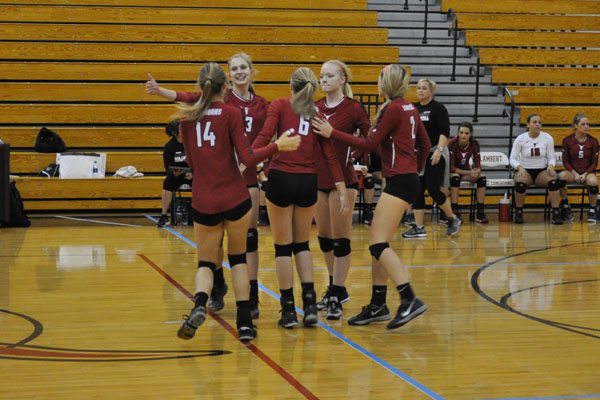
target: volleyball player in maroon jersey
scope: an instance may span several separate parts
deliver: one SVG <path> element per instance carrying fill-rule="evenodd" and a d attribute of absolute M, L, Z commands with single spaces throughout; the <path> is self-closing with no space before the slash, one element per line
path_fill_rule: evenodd
<path fill-rule="evenodd" d="M 369 138 L 358 138 L 333 128 L 325 119 L 317 117 L 313 122 L 314 130 L 321 135 L 339 140 L 361 150 L 369 151 L 380 144 L 382 157 L 383 175 L 386 179 L 386 186 L 377 204 L 370 232 L 370 249 L 374 269 L 384 268 L 396 286 L 401 300 L 396 317 L 388 323 L 387 328 L 392 329 L 402 326 L 427 310 L 427 306 L 415 296 L 409 281 L 408 271 L 398 256 L 389 246 L 404 213 L 419 193 L 419 182 L 418 173 L 424 166 L 431 144 L 424 126 L 414 105 L 403 98 L 408 89 L 409 75 L 403 67 L 396 63 L 383 68 L 378 81 L 380 95 L 386 99 L 378 111 L 375 123 Z M 371 303 L 363 308 L 362 312 L 348 321 L 352 325 L 364 325 L 374 321 L 389 320 L 391 316 L 385 302 L 386 279 L 381 282 L 374 282 Z M 375 278 L 381 279 L 385 275 L 380 270 L 372 272 Z M 415 156 L 415 146 L 418 152 Z"/>
<path fill-rule="evenodd" d="M 569 221 L 573 220 L 572 214 L 568 201 L 566 183 L 575 183 L 588 186 L 589 200 L 588 222 L 596 222 L 597 216 L 596 208 L 598 197 L 598 180 L 595 172 L 598 166 L 598 161 L 599 147 L 598 140 L 589 134 L 589 120 L 582 112 L 575 115 L 573 122 L 574 133 L 564 138 L 562 144 L 562 162 L 565 170 L 560 173 L 558 179 L 561 186 L 560 192 L 561 198 L 561 208 L 563 219 Z"/>
<path fill-rule="evenodd" d="M 351 243 L 350 238 L 354 205 L 358 192 L 358 180 L 353 164 L 352 150 L 350 146 L 340 141 L 333 141 L 336 155 L 343 173 L 348 195 L 348 212 L 339 214 L 340 200 L 333 178 L 326 167 L 326 161 L 321 157 L 319 161 L 318 174 L 318 198 L 315 216 L 318 229 L 319 244 L 324 256 L 329 275 L 329 285 L 322 300 L 316 305 L 319 310 L 327 309 L 326 319 L 336 320 L 342 317 L 342 304 L 350 300 L 345 284 L 350 264 Z M 320 81 L 321 87 L 326 96 L 316 102 L 316 107 L 332 126 L 342 132 L 352 134 L 357 130 L 365 137 L 368 133 L 371 124 L 362 105 L 354 99 L 348 80 L 350 76 L 349 68 L 339 60 L 330 60 L 323 64 L 320 73 Z"/>
<path fill-rule="evenodd" d="M 450 184 L 452 209 L 455 215 L 460 219 L 460 211 L 458 202 L 461 179 L 470 182 L 475 182 L 477 186 L 476 193 L 477 210 L 475 220 L 476 222 L 486 224 L 488 220 L 485 214 L 484 205 L 487 179 L 481 171 L 481 163 L 479 142 L 473 136 L 473 125 L 468 122 L 464 122 L 459 125 L 458 134 L 448 142 L 448 148 L 450 152 Z M 471 158 L 473 164 L 471 167 Z"/>
<path fill-rule="evenodd" d="M 299 277 L 301 281 L 304 314 L 303 323 L 307 326 L 316 324 L 318 320 L 314 287 L 312 258 L 308 242 L 317 198 L 317 162 L 321 152 L 325 158 L 339 196 L 338 213 L 348 213 L 348 204 L 343 175 L 331 141 L 322 138 L 312 132 L 310 120 L 317 113 L 312 98 L 317 86 L 317 80 L 313 72 L 308 68 L 303 67 L 297 69 L 291 76 L 292 97 L 275 100 L 270 104 L 264 126 L 252 147 L 258 148 L 267 144 L 277 132 L 293 130 L 303 139 L 298 151 L 276 154 L 271 158 L 269 168 L 269 182 L 266 194 L 267 200 L 267 208 L 274 240 L 277 273 L 281 295 L 282 316 L 278 323 L 281 327 L 292 328 L 298 324 L 293 293 L 293 279 L 292 254 L 294 254 Z"/>
<path fill-rule="evenodd" d="M 228 62 L 229 78 L 233 88 L 227 91 L 225 97 L 226 103 L 237 107 L 243 112 L 245 132 L 248 140 L 251 145 L 264 124 L 268 104 L 266 100 L 255 93 L 252 82 L 254 71 L 251 59 L 246 53 L 237 53 L 230 58 Z M 252 201 L 250 224 L 247 235 L 247 258 L 250 281 L 250 297 L 253 318 L 259 318 L 258 299 L 258 283 L 257 279 L 259 259 L 258 252 L 258 232 L 257 227 L 259 204 L 259 194 L 257 174 L 255 168 L 246 168 L 243 173 Z M 160 87 L 152 78 L 146 85 L 149 93 L 158 95 L 177 102 L 195 103 L 200 97 L 201 93 L 194 93 L 178 92 Z M 215 283 L 209 302 L 209 308 L 213 311 L 218 311 L 224 308 L 224 297 L 228 289 L 224 279 L 222 265 L 218 262 L 215 274 Z"/>
<path fill-rule="evenodd" d="M 203 65 L 198 82 L 198 89 L 203 93 L 198 101 L 192 104 L 186 103 L 179 104 L 177 117 L 182 119 L 180 129 L 188 162 L 196 177 L 202 177 L 193 181 L 192 212 L 198 257 L 198 269 L 196 275 L 196 286 L 195 305 L 178 332 L 179 338 L 188 339 L 193 337 L 197 328 L 206 319 L 206 304 L 212 288 L 220 244 L 225 230 L 228 236 L 228 257 L 232 273 L 232 283 L 237 303 L 237 326 L 240 340 L 252 340 L 256 335 L 251 319 L 251 307 L 249 299 L 249 280 L 246 262 L 246 241 L 251 205 L 250 196 L 243 178 L 239 170 L 238 161 L 249 167 L 281 150 L 293 150 L 299 146 L 300 138 L 293 138 L 284 133 L 277 142 L 255 151 L 251 150 L 245 137 L 242 114 L 238 108 L 224 103 L 226 77 L 223 69 L 215 63 Z"/>

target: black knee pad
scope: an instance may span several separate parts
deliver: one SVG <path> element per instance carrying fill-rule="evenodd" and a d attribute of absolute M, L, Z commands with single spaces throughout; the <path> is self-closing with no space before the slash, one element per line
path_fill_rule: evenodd
<path fill-rule="evenodd" d="M 554 179 L 548 182 L 548 190 L 551 191 L 556 191 L 560 189 L 561 187 L 559 181 L 555 179 Z"/>
<path fill-rule="evenodd" d="M 526 193 L 527 188 L 527 184 L 526 184 L 522 182 L 516 182 L 515 185 L 515 191 L 518 193 Z"/>
<path fill-rule="evenodd" d="M 567 184 L 567 181 L 565 180 L 559 180 L 561 179 L 557 180 L 559 185 L 559 189 L 565 188 Z"/>
<path fill-rule="evenodd" d="M 247 235 L 247 252 L 253 252 L 258 250 L 258 230 L 255 228 L 253 228 L 248 230 Z"/>
<path fill-rule="evenodd" d="M 589 194 L 596 195 L 598 194 L 599 190 L 597 185 L 595 186 L 588 186 L 588 188 Z"/>
<path fill-rule="evenodd" d="M 364 177 L 363 184 L 364 189 L 369 189 L 367 190 L 374 189 L 375 184 L 373 179 L 372 176 L 369 176 L 365 178 Z"/>
<path fill-rule="evenodd" d="M 349 255 L 351 252 L 351 243 L 350 239 L 344 238 L 337 238 L 339 239 L 334 239 L 334 256 L 337 257 L 343 257 Z"/>
<path fill-rule="evenodd" d="M 214 273 L 216 269 L 216 264 L 211 262 L 203 261 L 199 261 L 198 264 L 198 269 L 203 268 L 208 268 Z"/>
<path fill-rule="evenodd" d="M 228 258 L 229 262 L 231 268 L 239 264 L 245 264 L 246 262 L 246 253 L 241 253 L 243 254 L 235 254 L 237 255 L 228 254 Z"/>
<path fill-rule="evenodd" d="M 261 191 L 266 192 L 268 187 L 268 181 L 267 180 L 263 181 L 260 185 L 260 190 L 263 190 Z"/>
<path fill-rule="evenodd" d="M 310 251 L 309 244 L 309 243 L 307 240 L 306 242 L 302 242 L 298 243 L 296 242 L 292 243 L 293 253 L 296 254 L 297 254 L 303 251 Z"/>
<path fill-rule="evenodd" d="M 275 256 L 278 257 L 291 257 L 292 255 L 292 251 L 293 247 L 291 243 L 285 245 L 281 245 L 275 244 Z"/>
<path fill-rule="evenodd" d="M 385 249 L 390 247 L 388 242 L 384 242 L 382 243 L 377 243 L 370 246 L 369 247 L 370 252 L 373 257 L 377 260 L 378 260 Z"/>
<path fill-rule="evenodd" d="M 486 177 L 481 177 L 477 179 L 476 184 L 477 188 L 486 187 L 487 181 Z"/>
<path fill-rule="evenodd" d="M 459 188 L 460 187 L 461 177 L 459 176 L 451 176 L 450 179 L 450 186 L 453 187 Z"/>
<path fill-rule="evenodd" d="M 329 238 L 318 236 L 319 243 L 321 251 L 325 253 L 329 252 L 334 250 L 334 240 Z"/>

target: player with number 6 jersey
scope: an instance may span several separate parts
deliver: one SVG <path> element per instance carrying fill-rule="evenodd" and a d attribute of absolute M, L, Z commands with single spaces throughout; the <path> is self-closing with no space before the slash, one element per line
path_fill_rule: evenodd
<path fill-rule="evenodd" d="M 346 211 L 347 204 L 344 178 L 332 144 L 329 140 L 321 138 L 312 131 L 311 118 L 316 112 L 313 101 L 313 96 L 317 86 L 315 74 L 309 68 L 300 67 L 291 75 L 292 97 L 273 101 L 268 108 L 267 118 L 262 130 L 253 145 L 254 149 L 268 144 L 275 134 L 290 131 L 303 139 L 298 150 L 284 154 L 278 153 L 271 158 L 269 172 L 269 184 L 267 190 L 267 208 L 274 240 L 277 273 L 281 294 L 282 317 L 277 324 L 288 329 L 298 325 L 293 292 L 293 277 L 292 254 L 295 255 L 297 269 L 302 285 L 302 294 L 304 313 L 303 323 L 307 326 L 314 325 L 318 322 L 311 255 L 309 245 L 309 240 L 315 205 L 317 201 L 317 162 L 322 152 L 326 160 L 330 172 L 334 178 L 341 201 L 340 213 Z"/>

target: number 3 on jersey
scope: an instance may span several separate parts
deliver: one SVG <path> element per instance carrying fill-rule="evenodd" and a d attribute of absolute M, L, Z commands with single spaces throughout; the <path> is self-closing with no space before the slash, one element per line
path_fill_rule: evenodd
<path fill-rule="evenodd" d="M 251 133 L 252 131 L 253 117 L 247 116 L 245 118 L 245 124 L 246 122 L 245 128 L 245 132 L 247 133 Z"/>
<path fill-rule="evenodd" d="M 199 121 L 196 125 L 197 143 L 198 147 L 203 147 L 203 141 L 208 142 L 210 147 L 214 147 L 216 138 L 215 134 L 210 129 L 211 121 L 208 121 L 204 127 L 204 132 L 202 132 L 202 126 Z"/>

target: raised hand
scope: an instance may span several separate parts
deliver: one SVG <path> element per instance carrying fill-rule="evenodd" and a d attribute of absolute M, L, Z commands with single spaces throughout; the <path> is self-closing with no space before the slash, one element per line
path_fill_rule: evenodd
<path fill-rule="evenodd" d="M 146 92 L 151 95 L 155 95 L 160 94 L 160 87 L 150 73 L 148 73 L 148 76 L 149 80 L 145 83 Z"/>

